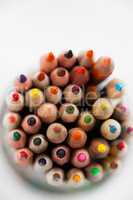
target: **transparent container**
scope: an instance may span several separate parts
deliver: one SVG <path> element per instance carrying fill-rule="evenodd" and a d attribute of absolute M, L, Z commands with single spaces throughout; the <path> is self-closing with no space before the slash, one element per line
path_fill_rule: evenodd
<path fill-rule="evenodd" d="M 82 186 L 78 187 L 70 185 L 66 182 L 65 182 L 61 185 L 52 185 L 47 183 L 45 178 L 45 174 L 43 174 L 43 176 L 38 173 L 35 173 L 32 167 L 32 166 L 27 168 L 23 168 L 17 165 L 14 160 L 14 150 L 10 148 L 10 147 L 6 140 L 7 131 L 2 124 L 1 129 L 1 133 L 2 145 L 5 156 L 8 160 L 10 162 L 8 162 L 19 175 L 20 176 L 27 181 L 32 185 L 38 188 L 43 190 L 47 190 L 55 192 L 74 192 L 82 190 L 90 190 L 90 189 L 98 186 L 99 185 L 103 184 L 108 180 L 109 180 L 110 173 L 105 173 L 103 180 L 97 183 L 93 183 L 87 180 L 86 179 L 84 183 Z M 2 123 L 4 115 L 7 111 L 6 105 L 5 103 L 5 99 L 3 100 L 3 104 L 1 107 L 0 119 Z M 98 85 L 99 90 L 103 89 L 106 85 L 113 77 L 111 75 L 110 77 Z M 126 94 L 123 100 L 124 101 L 128 104 L 130 109 L 131 109 L 131 105 L 130 100 L 127 94 Z M 112 102 L 114 106 L 118 104 L 120 101 L 120 99 L 116 99 L 118 100 L 112 100 Z M 13 88 L 9 87 L 6 92 L 5 95 L 6 96 L 12 89 Z"/>

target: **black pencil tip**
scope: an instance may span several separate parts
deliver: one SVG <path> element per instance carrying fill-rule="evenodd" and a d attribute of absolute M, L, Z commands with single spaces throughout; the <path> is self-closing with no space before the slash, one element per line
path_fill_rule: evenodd
<path fill-rule="evenodd" d="M 68 57 L 68 59 L 73 57 L 73 53 L 72 50 L 68 50 L 64 55 L 67 59 Z"/>

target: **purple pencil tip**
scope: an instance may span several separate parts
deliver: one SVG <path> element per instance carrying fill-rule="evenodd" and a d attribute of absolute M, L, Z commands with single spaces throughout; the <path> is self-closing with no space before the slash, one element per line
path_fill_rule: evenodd
<path fill-rule="evenodd" d="M 22 83 L 26 82 L 27 78 L 25 75 L 21 74 L 19 78 L 20 82 Z"/>

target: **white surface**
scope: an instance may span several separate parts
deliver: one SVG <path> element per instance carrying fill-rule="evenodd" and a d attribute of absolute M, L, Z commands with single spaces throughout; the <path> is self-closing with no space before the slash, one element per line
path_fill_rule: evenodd
<path fill-rule="evenodd" d="M 0 0 L 0 92 L 0 97 L 2 97 L 4 91 L 10 79 L 11 81 L 17 73 L 25 71 L 29 66 L 31 67 L 33 63 L 37 63 L 40 55 L 49 50 L 53 50 L 57 53 L 66 48 L 71 48 L 76 51 L 87 48 L 93 48 L 96 53 L 96 57 L 103 55 L 109 55 L 114 58 L 116 65 L 116 73 L 119 73 L 119 77 L 126 81 L 130 93 L 133 97 L 132 89 L 133 65 L 132 51 L 133 53 L 133 0 L 127 0 L 62 0 Z M 132 181 L 133 157 L 130 152 L 129 155 L 120 173 L 109 180 L 105 185 L 88 192 L 66 195 L 56 194 L 52 194 L 36 190 L 28 186 L 16 176 L 4 160 L 1 149 L 0 152 L 0 200 L 27 200 L 58 199 L 70 199 L 74 198 L 78 200 L 84 199 L 99 200 L 132 200 L 133 198 Z"/>

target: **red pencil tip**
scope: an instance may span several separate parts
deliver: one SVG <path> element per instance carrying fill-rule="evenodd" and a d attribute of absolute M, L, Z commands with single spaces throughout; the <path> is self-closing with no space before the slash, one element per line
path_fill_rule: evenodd
<path fill-rule="evenodd" d="M 78 67 L 76 70 L 77 73 L 79 74 L 83 74 L 87 71 L 86 70 L 85 68 L 81 66 L 82 67 Z"/>
<path fill-rule="evenodd" d="M 28 158 L 28 154 L 24 151 L 21 151 L 20 153 L 20 157 L 26 159 Z"/>
<path fill-rule="evenodd" d="M 59 133 L 61 130 L 61 128 L 57 126 L 56 126 L 53 128 L 54 132 Z"/>
<path fill-rule="evenodd" d="M 16 118 L 14 116 L 10 116 L 9 119 L 10 123 L 15 123 L 16 122 Z"/>
<path fill-rule="evenodd" d="M 17 93 L 15 93 L 12 95 L 13 101 L 18 101 L 19 99 L 19 94 Z"/>
<path fill-rule="evenodd" d="M 122 142 L 120 142 L 117 146 L 119 150 L 123 150 L 125 148 L 125 144 Z"/>
<path fill-rule="evenodd" d="M 37 78 L 39 81 L 43 81 L 45 78 L 45 73 L 41 72 L 40 73 Z"/>

